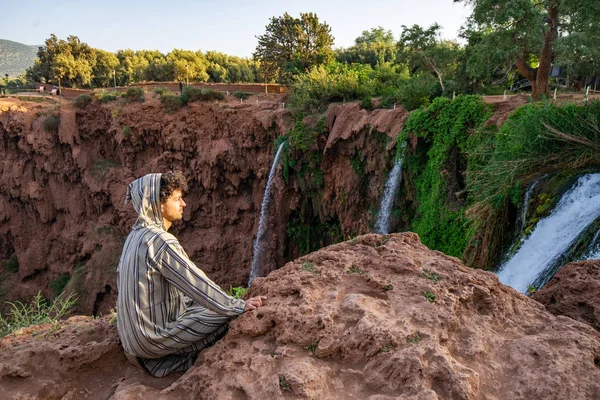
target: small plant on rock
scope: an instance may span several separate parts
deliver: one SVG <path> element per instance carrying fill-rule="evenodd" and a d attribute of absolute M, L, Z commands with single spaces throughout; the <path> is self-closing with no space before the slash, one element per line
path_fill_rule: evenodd
<path fill-rule="evenodd" d="M 281 391 L 284 391 L 291 392 L 291 388 L 285 377 L 286 376 L 280 375 L 279 378 L 279 386 Z"/>
<path fill-rule="evenodd" d="M 423 291 L 422 293 L 425 298 L 430 302 L 432 303 L 435 302 L 436 297 L 435 294 L 429 291 Z"/>
<path fill-rule="evenodd" d="M 434 282 L 438 282 L 442 279 L 439 274 L 436 273 L 427 269 L 424 269 L 421 274 L 420 276 L 424 278 L 428 279 Z"/>
<path fill-rule="evenodd" d="M 16 254 L 13 254 L 9 259 L 3 262 L 4 267 L 10 272 L 13 273 L 17 273 L 19 270 L 19 263 Z"/>
<path fill-rule="evenodd" d="M 316 274 L 320 274 L 320 272 L 314 268 L 314 264 L 311 262 L 304 262 L 302 265 L 301 269 L 304 271 L 306 271 L 316 275 Z"/>
<path fill-rule="evenodd" d="M 407 336 L 406 339 L 407 344 L 411 345 L 415 344 L 419 342 L 423 339 L 423 336 L 419 333 L 418 332 Z"/>
<path fill-rule="evenodd" d="M 393 350 L 393 345 L 391 344 L 387 344 L 383 346 L 380 351 L 382 353 L 387 353 Z"/>
<path fill-rule="evenodd" d="M 234 287 L 230 286 L 229 293 L 229 295 L 237 299 L 238 299 L 247 294 L 248 290 L 248 288 L 244 287 Z"/>
<path fill-rule="evenodd" d="M 60 118 L 54 115 L 49 115 L 43 122 L 43 127 L 44 131 L 51 133 L 57 134 L 59 129 L 60 119 Z"/>
<path fill-rule="evenodd" d="M 357 274 L 362 275 L 366 272 L 365 271 L 361 269 L 357 266 L 356 265 L 352 265 L 350 269 L 348 271 L 349 274 Z"/>
<path fill-rule="evenodd" d="M 50 323 L 54 324 L 58 324 L 61 318 L 67 315 L 71 310 L 77 299 L 75 296 L 71 295 L 64 297 L 64 293 L 57 296 L 52 302 L 48 303 L 39 292 L 30 303 L 14 302 L 7 302 L 12 307 L 9 311 L 9 317 L 5 319 L 1 314 L 0 317 L 0 338 L 20 329 L 33 325 L 46 324 Z"/>

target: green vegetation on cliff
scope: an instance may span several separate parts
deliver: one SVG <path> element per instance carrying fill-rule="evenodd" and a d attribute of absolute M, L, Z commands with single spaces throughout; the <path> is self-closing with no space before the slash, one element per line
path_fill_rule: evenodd
<path fill-rule="evenodd" d="M 600 102 L 590 102 L 584 105 L 570 104 L 560 106 L 547 102 L 528 104 L 518 108 L 511 114 L 501 128 L 493 126 L 483 127 L 483 123 L 490 117 L 490 108 L 475 96 L 459 96 L 454 100 L 437 97 L 429 107 L 414 111 L 405 124 L 402 136 L 419 138 L 416 148 L 408 152 L 406 163 L 407 172 L 415 186 L 415 216 L 412 222 L 412 230 L 420 235 L 423 243 L 432 248 L 461 258 L 470 266 L 492 268 L 513 237 L 514 220 L 521 203 L 523 189 L 540 176 L 549 175 L 539 187 L 539 194 L 525 224 L 525 235 L 529 232 L 538 220 L 548 215 L 562 194 L 578 174 L 588 169 L 600 167 Z"/>
<path fill-rule="evenodd" d="M 464 179 L 462 175 L 467 163 L 466 154 L 468 139 L 474 129 L 482 125 L 490 116 L 490 109 L 477 96 L 460 96 L 453 100 L 440 97 L 435 99 L 429 108 L 414 111 L 406 122 L 402 135 L 406 138 L 410 134 L 423 139 L 427 148 L 426 156 L 420 165 L 416 157 L 410 157 L 407 161 L 407 167 L 414 176 L 416 199 L 416 214 L 412 224 L 413 231 L 419 234 L 424 244 L 432 248 L 440 250 L 450 255 L 460 257 L 467 246 L 473 233 L 471 224 L 465 216 L 466 200 Z"/>

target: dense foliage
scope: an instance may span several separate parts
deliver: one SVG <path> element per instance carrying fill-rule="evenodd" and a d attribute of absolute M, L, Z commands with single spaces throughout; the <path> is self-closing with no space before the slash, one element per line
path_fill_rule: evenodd
<path fill-rule="evenodd" d="M 36 62 L 25 72 L 29 81 L 36 82 L 59 84 L 66 87 L 103 87 L 120 86 L 145 81 L 220 82 L 234 83 L 239 82 L 257 82 L 262 79 L 258 74 L 259 62 L 249 59 L 236 57 L 213 51 L 206 52 L 175 49 L 167 54 L 154 50 L 150 51 L 146 50 L 135 51 L 128 49 L 112 53 L 99 49 L 92 48 L 75 36 L 71 35 L 66 40 L 58 39 L 53 33 L 38 50 Z"/>
<path fill-rule="evenodd" d="M 488 107 L 477 96 L 459 96 L 453 100 L 441 97 L 436 98 L 428 108 L 414 111 L 406 122 L 403 132 L 403 136 L 413 135 L 424 139 L 427 144 L 425 162 L 420 164 L 416 159 L 406 161 L 408 166 L 414 176 L 416 199 L 416 215 L 411 227 L 419 234 L 424 244 L 454 256 L 460 257 L 466 248 L 473 233 L 472 228 L 465 215 L 466 197 L 462 192 L 465 188 L 462 172 L 466 166 L 465 152 L 468 138 L 476 128 L 482 125 L 490 116 Z"/>

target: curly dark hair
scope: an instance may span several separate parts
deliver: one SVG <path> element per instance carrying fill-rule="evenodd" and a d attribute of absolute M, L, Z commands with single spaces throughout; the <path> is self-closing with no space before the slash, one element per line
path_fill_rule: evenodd
<path fill-rule="evenodd" d="M 175 171 L 162 174 L 160 181 L 160 202 L 165 203 L 175 190 L 179 190 L 183 191 L 187 190 L 187 181 L 185 177 L 181 171 Z"/>

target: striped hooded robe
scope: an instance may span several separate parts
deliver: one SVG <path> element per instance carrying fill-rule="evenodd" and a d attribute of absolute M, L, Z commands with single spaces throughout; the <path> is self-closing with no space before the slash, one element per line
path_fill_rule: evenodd
<path fill-rule="evenodd" d="M 117 272 L 118 293 L 117 308 L 117 327 L 122 345 L 129 359 L 135 358 L 155 376 L 164 376 L 170 372 L 186 370 L 193 365 L 199 350 L 210 345 L 225 331 L 230 320 L 244 312 L 245 300 L 232 298 L 204 274 L 189 258 L 176 238 L 165 230 L 160 205 L 160 174 L 149 174 L 132 182 L 128 187 L 125 203 L 132 201 L 134 208 L 138 214 L 138 218 L 125 242 Z"/>

